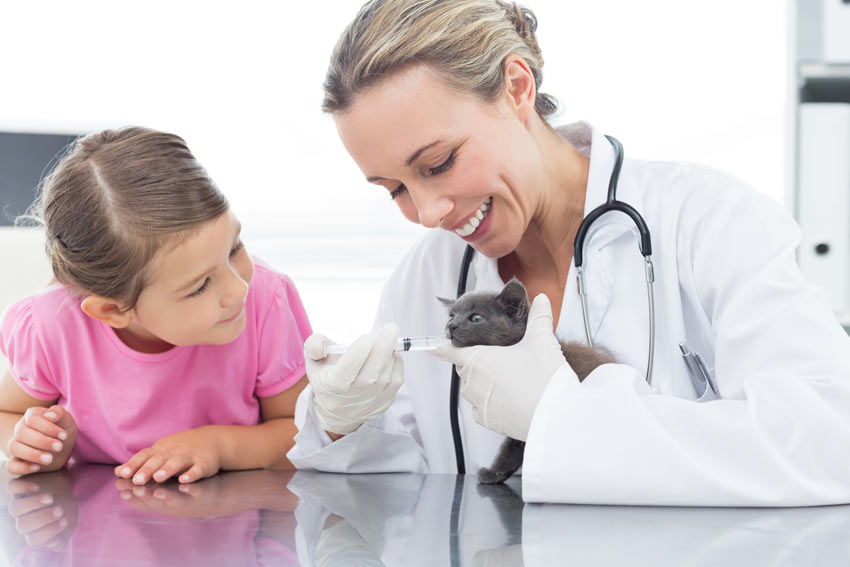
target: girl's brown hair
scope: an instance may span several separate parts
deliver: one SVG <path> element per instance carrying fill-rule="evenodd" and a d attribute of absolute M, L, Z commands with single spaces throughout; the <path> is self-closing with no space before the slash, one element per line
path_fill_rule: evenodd
<path fill-rule="evenodd" d="M 228 202 L 190 151 L 183 139 L 175 135 L 137 127 L 115 130 L 105 130 L 79 139 L 44 182 L 34 215 L 46 226 L 46 248 L 56 280 L 77 292 L 98 295 L 117 301 L 125 311 L 134 307 L 145 284 L 145 269 L 159 248 L 169 239 L 187 235 L 228 210 Z"/>
<path fill-rule="evenodd" d="M 440 73 L 454 86 L 466 92 L 475 93 L 483 100 L 493 102 L 504 89 L 504 62 L 509 55 L 516 54 L 523 58 L 532 70 L 537 90 L 535 108 L 540 117 L 547 118 L 558 109 L 554 97 L 538 92 L 542 81 L 543 58 L 535 36 L 537 21 L 532 11 L 514 3 L 497 0 L 371 0 L 365 4 L 343 33 L 334 49 L 324 85 L 323 111 L 330 113 L 340 113 L 349 108 L 355 96 L 381 80 L 416 64 L 426 64 Z"/>

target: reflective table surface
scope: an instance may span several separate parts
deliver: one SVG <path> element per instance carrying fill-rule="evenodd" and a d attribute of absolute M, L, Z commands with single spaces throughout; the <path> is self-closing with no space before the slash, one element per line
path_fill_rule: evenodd
<path fill-rule="evenodd" d="M 345 565 L 368 566 L 663 565 L 747 565 L 847 565 L 850 561 L 850 506 L 786 509 L 727 509 L 523 504 L 519 477 L 501 486 L 478 486 L 474 476 L 392 474 L 370 475 L 342 475 L 305 472 L 248 471 L 224 473 L 185 487 L 172 483 L 139 487 L 114 477 L 110 466 L 83 466 L 72 470 L 13 479 L 3 477 L 4 496 L 0 504 L 0 565 L 160 566 Z"/>

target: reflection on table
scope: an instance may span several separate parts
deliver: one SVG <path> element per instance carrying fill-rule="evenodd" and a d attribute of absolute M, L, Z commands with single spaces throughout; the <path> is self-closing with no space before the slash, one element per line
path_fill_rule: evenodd
<path fill-rule="evenodd" d="M 795 565 L 846 564 L 850 558 L 850 506 L 791 509 L 727 509 L 542 505 L 524 505 L 518 477 L 501 486 L 479 486 L 473 476 L 392 474 L 372 475 L 342 475 L 307 472 L 246 471 L 222 473 L 189 486 L 172 483 L 139 487 L 113 476 L 110 466 L 80 466 L 74 470 L 3 480 L 6 495 L 0 513 L 1 566 L 76 565 L 201 566 L 231 565 L 488 566 L 593 564 L 666 565 Z"/>

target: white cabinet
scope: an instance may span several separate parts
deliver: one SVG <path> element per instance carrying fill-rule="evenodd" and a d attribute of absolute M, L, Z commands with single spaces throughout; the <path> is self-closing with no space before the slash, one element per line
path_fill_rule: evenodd
<path fill-rule="evenodd" d="M 845 327 L 850 327 L 850 0 L 792 0 L 792 70 L 790 158 L 791 186 L 788 203 L 800 224 L 802 235 L 798 258 L 801 269 L 808 279 L 825 289 L 839 319 Z"/>

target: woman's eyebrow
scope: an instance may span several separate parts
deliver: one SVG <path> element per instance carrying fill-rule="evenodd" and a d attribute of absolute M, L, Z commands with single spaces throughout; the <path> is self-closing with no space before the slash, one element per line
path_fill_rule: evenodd
<path fill-rule="evenodd" d="M 442 140 L 438 139 L 419 148 L 419 149 L 412 153 L 410 157 L 406 160 L 405 165 L 410 166 L 414 161 L 420 157 L 423 152 L 432 147 L 442 142 Z M 367 182 L 372 183 L 379 181 L 385 180 L 385 178 L 378 176 L 367 176 Z"/>
<path fill-rule="evenodd" d="M 442 140 L 436 140 L 420 148 L 411 155 L 407 160 L 405 165 L 409 166 L 425 151 L 430 148 L 442 142 Z"/>

